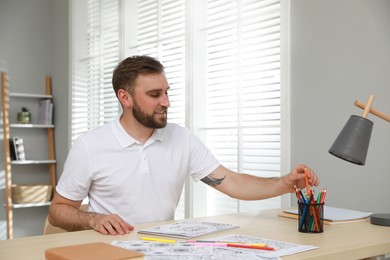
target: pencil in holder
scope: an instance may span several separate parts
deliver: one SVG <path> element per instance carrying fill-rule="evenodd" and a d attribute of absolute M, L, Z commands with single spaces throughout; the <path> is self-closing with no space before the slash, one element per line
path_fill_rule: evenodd
<path fill-rule="evenodd" d="M 314 203 L 298 202 L 298 228 L 299 232 L 310 233 L 322 233 L 323 231 L 323 221 L 324 207 L 324 203 Z"/>

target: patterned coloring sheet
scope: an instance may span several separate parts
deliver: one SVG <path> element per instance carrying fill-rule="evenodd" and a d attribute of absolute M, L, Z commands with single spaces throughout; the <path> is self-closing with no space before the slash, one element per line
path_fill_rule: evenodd
<path fill-rule="evenodd" d="M 137 233 L 146 234 L 164 236 L 180 238 L 187 238 L 185 239 L 193 238 L 199 236 L 213 233 L 228 230 L 235 228 L 238 228 L 238 226 L 230 224 L 218 223 L 209 222 L 193 221 L 183 221 L 174 223 L 147 229 L 141 230 Z"/>
<path fill-rule="evenodd" d="M 318 248 L 310 245 L 302 245 L 281 241 L 267 239 L 256 237 L 235 234 L 213 238 L 213 241 L 226 241 L 239 243 L 258 244 L 264 244 L 278 249 L 274 251 L 254 249 L 210 246 L 204 246 L 197 244 L 193 244 L 185 242 L 169 243 L 138 241 L 113 241 L 112 245 L 118 246 L 123 248 L 140 252 L 145 254 L 145 259 L 152 260 L 171 260 L 175 259 L 186 260 L 235 260 L 239 259 L 258 260 L 278 260 L 280 256 L 284 256 L 315 249 Z"/>

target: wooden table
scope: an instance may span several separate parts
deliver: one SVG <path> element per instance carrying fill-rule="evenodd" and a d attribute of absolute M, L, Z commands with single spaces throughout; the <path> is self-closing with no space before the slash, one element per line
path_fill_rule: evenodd
<path fill-rule="evenodd" d="M 261 212 L 228 215 L 200 218 L 196 220 L 201 220 L 235 224 L 240 226 L 240 228 L 200 237 L 202 239 L 231 234 L 241 234 L 301 244 L 318 246 L 320 248 L 313 250 L 283 257 L 281 258 L 286 260 L 301 259 L 360 259 L 383 255 L 390 252 L 390 227 L 385 227 L 373 225 L 368 222 L 359 222 L 331 225 L 325 225 L 323 233 L 314 234 L 312 233 L 301 233 L 297 231 L 297 220 L 279 217 L 278 214 L 281 210 L 269 210 Z M 0 260 L 44 259 L 44 253 L 47 248 L 95 242 L 105 242 L 110 243 L 115 240 L 140 240 L 140 235 L 135 232 L 121 236 L 113 236 L 103 235 L 91 230 L 86 231 L 80 231 L 12 239 L 0 241 Z M 135 225 L 136 230 L 168 223 L 172 223 L 173 221 Z"/>

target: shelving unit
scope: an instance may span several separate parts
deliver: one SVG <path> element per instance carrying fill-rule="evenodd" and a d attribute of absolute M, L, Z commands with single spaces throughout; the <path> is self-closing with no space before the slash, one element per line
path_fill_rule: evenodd
<path fill-rule="evenodd" d="M 52 92 L 51 79 L 48 75 L 45 80 L 45 94 L 13 93 L 9 91 L 7 75 L 4 71 L 1 75 L 2 91 L 3 130 L 4 138 L 4 150 L 5 184 L 5 191 L 6 201 L 5 206 L 6 210 L 7 232 L 7 239 L 13 239 L 13 210 L 19 208 L 25 208 L 46 206 L 50 205 L 50 202 L 31 203 L 21 204 L 13 203 L 12 196 L 12 186 L 13 182 L 12 175 L 12 169 L 21 165 L 30 165 L 32 168 L 35 165 L 48 165 L 49 180 L 48 184 L 52 185 L 54 188 L 56 184 L 56 165 L 54 139 L 54 125 L 34 124 L 23 124 L 11 123 L 9 112 L 12 101 L 10 100 L 20 98 L 37 100 L 37 102 L 41 99 L 53 99 Z M 28 131 L 28 129 L 41 128 L 46 130 L 48 150 L 47 159 L 37 160 L 11 160 L 9 140 L 11 136 L 11 131 L 18 128 L 23 129 L 23 131 Z"/>

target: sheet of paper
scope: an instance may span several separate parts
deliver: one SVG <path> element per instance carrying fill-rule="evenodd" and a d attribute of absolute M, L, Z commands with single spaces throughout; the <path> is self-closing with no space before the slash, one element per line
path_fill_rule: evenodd
<path fill-rule="evenodd" d="M 334 221 L 340 221 L 355 220 L 369 217 L 372 213 L 346 209 L 339 208 L 327 206 L 324 206 L 324 218 L 325 220 Z M 295 208 L 296 209 L 292 209 L 284 210 L 284 212 L 295 214 L 298 214 L 298 210 Z"/>
<path fill-rule="evenodd" d="M 138 231 L 138 233 L 143 234 L 147 234 L 163 236 L 175 237 L 180 238 L 184 238 L 188 239 L 203 235 L 209 234 L 222 231 L 238 228 L 238 226 L 230 224 L 218 223 L 209 222 L 193 221 L 181 221 L 174 223 L 170 224 L 151 228 Z"/>
<path fill-rule="evenodd" d="M 216 241 L 228 241 L 244 243 L 255 244 L 265 244 L 271 247 L 278 248 L 274 251 L 264 250 L 240 249 L 246 252 L 249 252 L 258 256 L 266 257 L 271 258 L 276 258 L 282 256 L 289 255 L 311 250 L 317 249 L 317 247 L 310 245 L 303 245 L 282 241 L 268 239 L 251 236 L 241 235 L 236 235 L 232 234 L 234 235 L 220 236 L 222 237 L 212 238 Z"/>
<path fill-rule="evenodd" d="M 258 260 L 277 260 L 281 256 L 289 255 L 316 249 L 317 247 L 309 245 L 302 245 L 286 242 L 250 236 L 232 234 L 234 235 L 231 235 L 216 237 L 210 240 L 214 241 L 256 244 L 264 243 L 271 247 L 279 248 L 274 251 L 266 250 L 224 247 L 187 243 L 185 242 L 169 243 L 138 241 L 113 241 L 111 244 L 124 248 L 140 252 L 146 254 L 145 259 L 160 260 L 174 259 L 199 260 L 235 260 L 239 259 Z"/>
<path fill-rule="evenodd" d="M 160 242 L 138 241 L 113 241 L 112 245 L 118 246 L 122 248 L 133 250 L 144 253 L 146 255 L 177 256 L 188 256 L 186 255 L 200 256 L 202 255 L 207 256 L 212 255 L 212 247 L 199 247 L 195 245 L 192 245 L 188 243 L 170 243 Z"/>
<path fill-rule="evenodd" d="M 263 257 L 241 249 L 236 249 L 218 248 L 207 246 L 201 246 L 188 243 L 164 243 L 140 241 L 113 241 L 111 244 L 119 247 L 139 252 L 145 254 L 144 259 L 147 260 L 176 260 L 180 259 L 191 260 L 235 260 L 239 259 L 252 260 L 279 260 L 279 257 Z"/>

